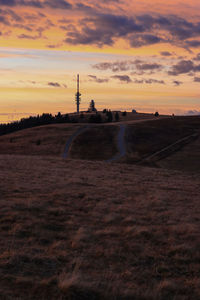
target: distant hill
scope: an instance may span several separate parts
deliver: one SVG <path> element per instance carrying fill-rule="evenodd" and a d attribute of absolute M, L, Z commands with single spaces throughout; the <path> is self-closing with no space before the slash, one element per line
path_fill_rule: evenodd
<path fill-rule="evenodd" d="M 126 156 L 119 161 L 130 164 L 147 164 L 146 158 L 150 157 L 165 148 L 188 136 L 192 138 L 178 144 L 167 151 L 162 152 L 162 156 L 157 156 L 152 159 L 148 159 L 148 165 L 169 168 L 198 171 L 199 152 L 197 151 L 199 143 L 200 121 L 200 117 L 182 117 L 154 118 L 150 115 L 141 115 L 134 120 L 129 120 L 130 116 L 123 122 L 116 122 L 105 124 L 90 124 L 88 128 L 71 141 L 69 152 L 69 157 L 76 159 L 95 160 L 106 160 L 111 158 L 118 152 L 117 143 L 117 138 L 119 130 L 119 124 L 126 124 L 126 129 L 124 138 L 126 147 Z M 77 123 L 73 124 L 54 124 L 36 127 L 19 131 L 9 134 L 0 137 L 0 154 L 40 155 L 41 156 L 57 156 L 62 157 L 64 153 L 66 144 L 72 135 L 85 126 L 85 123 Z M 187 164 L 185 162 L 190 156 L 187 150 L 184 153 L 184 149 L 189 149 L 187 144 L 191 145 L 195 154 L 195 161 Z M 169 157 L 173 157 L 177 161 L 173 163 L 169 161 Z M 172 156 L 176 153 L 182 153 L 181 156 Z"/>

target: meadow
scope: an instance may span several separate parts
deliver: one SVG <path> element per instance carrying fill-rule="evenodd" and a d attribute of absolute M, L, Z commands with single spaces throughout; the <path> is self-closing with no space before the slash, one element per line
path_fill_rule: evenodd
<path fill-rule="evenodd" d="M 127 145 L 127 156 L 117 163 L 108 163 L 104 160 L 116 152 L 116 135 L 118 131 L 118 124 L 96 125 L 76 138 L 71 146 L 69 159 L 62 158 L 66 140 L 79 128 L 80 124 L 63 124 L 38 127 L 6 135 L 0 138 L 0 235 L 0 299 L 16 299 L 20 300 L 47 299 L 102 299 L 187 300 L 200 299 L 200 259 L 199 246 L 200 240 L 199 169 L 196 167 L 188 169 L 189 161 L 183 169 L 178 168 L 188 156 L 189 151 L 194 151 L 197 160 L 199 156 L 199 137 L 168 156 L 155 162 L 155 167 L 148 167 L 128 161 L 135 151 L 141 156 L 151 153 L 152 142 L 156 142 L 155 151 L 166 145 L 168 139 L 158 137 L 171 135 L 170 143 L 184 135 L 199 131 L 199 118 L 192 119 L 162 120 L 131 123 L 127 121 L 126 141 Z M 146 142 L 151 146 L 144 148 L 142 132 L 151 138 Z M 141 144 L 136 140 L 134 151 L 133 136 L 141 136 Z"/>

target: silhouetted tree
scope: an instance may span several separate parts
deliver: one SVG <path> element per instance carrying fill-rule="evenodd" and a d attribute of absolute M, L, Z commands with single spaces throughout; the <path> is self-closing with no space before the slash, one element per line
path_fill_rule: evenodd
<path fill-rule="evenodd" d="M 154 115 L 157 117 L 159 116 L 159 113 L 157 112 L 156 111 Z"/>
<path fill-rule="evenodd" d="M 115 114 L 115 121 L 118 122 L 119 120 L 119 113 L 117 111 Z"/>
<path fill-rule="evenodd" d="M 64 123 L 66 123 L 70 122 L 70 118 L 68 114 L 64 114 L 66 115 L 63 115 L 63 119 Z"/>
<path fill-rule="evenodd" d="M 56 122 L 58 123 L 62 123 L 63 119 L 63 117 L 59 111 L 58 113 L 55 117 Z"/>
<path fill-rule="evenodd" d="M 123 113 L 122 111 L 122 116 L 126 116 L 127 114 L 127 112 L 125 110 Z"/>
<path fill-rule="evenodd" d="M 106 112 L 107 120 L 107 122 L 112 122 L 113 118 L 112 112 L 110 110 Z"/>
<path fill-rule="evenodd" d="M 11 122 L 13 123 L 4 124 L 0 124 L 0 135 L 6 134 L 20 130 L 37 126 L 46 125 L 56 123 L 66 123 L 70 122 L 70 119 L 68 115 L 69 114 L 63 115 L 60 113 L 58 113 L 55 117 L 51 114 L 45 113 L 41 114 L 43 115 L 31 116 L 28 118 L 23 118 L 19 121 Z"/>

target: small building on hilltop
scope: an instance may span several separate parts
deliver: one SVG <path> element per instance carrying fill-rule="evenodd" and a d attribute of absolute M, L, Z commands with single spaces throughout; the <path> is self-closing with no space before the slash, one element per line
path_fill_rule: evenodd
<path fill-rule="evenodd" d="M 95 104 L 94 100 L 91 100 L 88 110 L 88 112 L 97 112 L 97 109 L 95 108 Z"/>

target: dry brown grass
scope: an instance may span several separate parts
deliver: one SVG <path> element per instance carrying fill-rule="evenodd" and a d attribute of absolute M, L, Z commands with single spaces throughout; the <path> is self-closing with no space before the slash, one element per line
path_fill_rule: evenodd
<path fill-rule="evenodd" d="M 157 162 L 157 165 L 162 168 L 172 169 L 179 170 L 185 172 L 185 171 L 190 172 L 200 173 L 200 137 L 198 137 L 198 138 L 178 151 L 166 158 Z"/>
<path fill-rule="evenodd" d="M 177 172 L 122 164 L 108 164 L 97 162 L 74 160 L 64 160 L 54 157 L 43 157 L 15 155 L 0 155 L 0 188 L 1 192 L 0 209 L 1 222 L 0 227 L 0 291 L 1 299 L 121 299 L 184 300 L 200 299 L 199 271 L 200 267 L 200 255 L 199 251 L 200 233 L 199 178 L 194 175 L 185 175 Z"/>
<path fill-rule="evenodd" d="M 169 118 L 159 119 L 159 118 L 155 121 L 149 121 L 137 123 L 127 126 L 126 136 L 127 148 L 127 155 L 125 161 L 129 163 L 136 163 L 141 161 L 145 158 L 187 136 L 200 132 L 200 117 L 176 117 L 174 118 Z M 167 159 L 166 163 L 162 161 L 156 165 L 176 169 L 181 169 L 180 165 L 182 165 L 182 171 L 189 170 L 187 162 L 187 157 L 188 153 L 192 158 L 194 153 L 194 157 L 198 160 L 200 156 L 198 149 L 199 149 L 199 141 L 195 142 L 191 139 L 190 141 L 191 145 L 189 148 L 191 152 L 187 151 L 187 155 L 179 156 L 180 150 L 186 147 L 184 143 L 176 147 L 177 154 L 174 160 L 172 160 L 170 165 L 170 157 L 172 153 L 167 153 L 169 156 L 169 164 Z M 193 165 L 193 167 L 196 172 L 198 168 L 194 168 L 195 166 L 194 160 L 191 159 L 191 170 Z M 159 157 L 160 160 L 166 157 Z M 177 168 L 176 167 L 176 161 L 177 162 Z"/>
<path fill-rule="evenodd" d="M 33 155 L 41 155 L 45 156 L 49 155 L 54 156 L 61 156 L 64 152 L 65 145 L 68 139 L 81 125 L 73 124 L 55 124 L 49 125 L 36 127 L 29 129 L 22 130 L 14 133 L 3 136 L 0 136 L 0 154 L 10 154 Z"/>
<path fill-rule="evenodd" d="M 81 134 L 75 139 L 73 144 L 71 148 L 70 155 L 72 158 L 81 159 L 100 160 L 104 160 L 112 158 L 116 154 L 118 150 L 116 144 L 117 144 L 116 139 L 117 134 L 119 130 L 119 126 L 93 126 L 86 131 Z"/>

